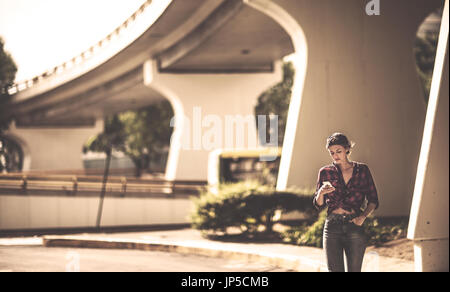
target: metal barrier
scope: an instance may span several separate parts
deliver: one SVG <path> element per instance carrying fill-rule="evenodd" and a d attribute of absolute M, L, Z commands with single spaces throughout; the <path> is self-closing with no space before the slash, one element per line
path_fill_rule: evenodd
<path fill-rule="evenodd" d="M 16 173 L 14 174 L 0 174 L 0 195 L 23 195 L 58 196 L 99 196 L 102 186 L 103 176 L 67 175 L 37 174 L 24 174 Z M 111 197 L 164 197 L 162 198 L 195 196 L 199 194 L 201 189 L 207 186 L 207 181 L 191 180 L 174 180 L 174 181 L 162 179 L 144 179 L 113 176 L 108 178 L 106 186 L 106 196 Z"/>

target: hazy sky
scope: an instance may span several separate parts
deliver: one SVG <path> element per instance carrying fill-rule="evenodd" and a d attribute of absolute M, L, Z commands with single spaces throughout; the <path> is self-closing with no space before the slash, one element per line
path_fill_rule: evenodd
<path fill-rule="evenodd" d="M 16 81 L 20 81 L 34 77 L 76 56 L 105 37 L 123 22 L 143 4 L 146 0 L 0 0 L 0 35 L 4 40 L 6 49 L 13 57 L 18 67 L 18 72 L 16 76 Z"/>

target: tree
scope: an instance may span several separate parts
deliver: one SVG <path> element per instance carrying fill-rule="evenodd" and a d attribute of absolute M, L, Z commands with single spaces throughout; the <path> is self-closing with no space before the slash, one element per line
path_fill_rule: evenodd
<path fill-rule="evenodd" d="M 439 34 L 438 32 L 434 33 L 430 32 L 427 32 L 424 37 L 417 37 L 415 41 L 414 52 L 416 60 L 416 65 L 417 71 L 423 86 L 425 101 L 428 102 L 431 85 L 432 76 L 433 72 Z"/>
<path fill-rule="evenodd" d="M 436 54 L 439 37 L 439 29 L 429 29 L 418 35 L 416 38 L 414 46 L 414 51 L 416 62 L 416 66 L 417 72 L 422 83 L 424 94 L 425 101 L 428 102 L 429 94 L 430 93 L 432 77 L 433 73 Z M 437 9 L 429 15 L 437 18 L 442 19 L 444 0 L 441 7 Z M 419 30 L 423 30 L 420 27 Z"/>
<path fill-rule="evenodd" d="M 113 149 L 115 149 L 120 151 L 124 151 L 126 137 L 123 124 L 120 120 L 118 114 L 105 118 L 103 132 L 95 136 L 91 137 L 85 145 L 83 152 L 91 151 L 96 152 L 105 152 L 106 154 L 111 153 Z"/>
<path fill-rule="evenodd" d="M 4 41 L 0 36 L 0 173 L 3 172 L 19 171 L 22 169 L 23 161 L 23 153 L 19 145 L 4 135 L 3 132 L 7 130 L 12 119 L 12 117 L 9 112 L 6 105 L 10 100 L 10 96 L 8 92 L 8 88 L 13 85 L 17 71 L 17 67 L 13 59 L 9 53 L 4 51 Z"/>
<path fill-rule="evenodd" d="M 136 171 L 136 176 L 139 177 L 144 169 L 148 169 L 150 162 L 165 154 L 167 148 L 170 144 L 170 140 L 172 132 L 172 128 L 170 128 L 170 121 L 173 116 L 173 111 L 169 101 L 163 101 L 135 111 L 126 111 L 105 119 L 105 131 L 89 140 L 84 147 L 84 151 L 104 152 L 108 151 L 109 140 L 114 132 L 119 143 L 114 143 L 115 149 L 124 153 L 133 161 Z"/>
<path fill-rule="evenodd" d="M 13 140 L 5 136 L 0 136 L 0 173 L 6 172 L 7 173 L 14 172 L 18 172 L 22 170 L 23 166 L 24 153 L 20 145 Z"/>
<path fill-rule="evenodd" d="M 165 100 L 135 111 L 129 111 L 119 114 L 119 120 L 123 123 L 126 136 L 126 140 L 124 153 L 129 156 L 135 165 L 136 171 L 136 176 L 140 176 L 142 171 L 149 168 L 149 163 L 158 158 L 165 153 L 165 149 L 170 145 L 170 140 L 173 130 L 170 126 L 170 121 L 174 114 L 170 102 Z"/>
<path fill-rule="evenodd" d="M 17 71 L 17 67 L 13 59 L 9 53 L 4 50 L 4 41 L 0 36 L 0 137 L 3 131 L 7 130 L 12 119 L 11 115 L 9 113 L 6 108 L 6 104 L 10 101 L 10 96 L 8 92 L 8 88 L 12 86 L 14 82 Z"/>
<path fill-rule="evenodd" d="M 112 117 L 108 117 L 105 119 L 103 132 L 91 138 L 86 144 L 83 150 L 85 152 L 88 150 L 96 152 L 104 152 L 106 156 L 105 166 L 99 205 L 97 219 L 97 228 L 99 228 L 101 220 L 103 205 L 104 198 L 106 190 L 106 184 L 108 179 L 109 173 L 110 163 L 113 149 L 122 150 L 124 149 L 125 142 L 126 138 L 123 125 L 120 121 L 117 115 L 113 115 Z"/>
<path fill-rule="evenodd" d="M 291 62 L 283 63 L 283 80 L 259 96 L 257 104 L 255 108 L 255 115 L 278 115 L 278 145 L 282 147 L 285 129 L 286 127 L 287 115 L 290 102 L 291 93 L 295 71 L 293 64 Z M 266 137 L 270 137 L 270 128 L 269 119 L 266 119 Z M 262 141 L 263 143 L 267 141 Z"/>

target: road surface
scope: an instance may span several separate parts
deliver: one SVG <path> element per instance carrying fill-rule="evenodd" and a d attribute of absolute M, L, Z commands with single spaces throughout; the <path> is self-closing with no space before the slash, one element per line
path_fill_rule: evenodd
<path fill-rule="evenodd" d="M 0 246 L 0 271 L 5 272 L 63 272 L 67 271 L 96 272 L 270 272 L 274 271 L 281 272 L 287 270 L 260 263 L 249 263 L 237 260 L 233 260 L 214 258 L 195 255 L 185 255 L 173 253 L 133 250 L 103 249 L 88 249 L 45 247 L 38 246 Z"/>

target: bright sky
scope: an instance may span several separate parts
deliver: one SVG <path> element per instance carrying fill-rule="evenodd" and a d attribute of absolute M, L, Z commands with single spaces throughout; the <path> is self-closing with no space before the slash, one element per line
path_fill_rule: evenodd
<path fill-rule="evenodd" d="M 5 42 L 5 48 L 13 57 L 18 67 L 16 81 L 21 81 L 32 78 L 78 55 L 105 37 L 121 24 L 143 4 L 146 0 L 0 0 L 0 36 Z"/>

